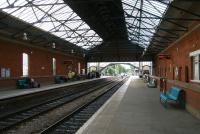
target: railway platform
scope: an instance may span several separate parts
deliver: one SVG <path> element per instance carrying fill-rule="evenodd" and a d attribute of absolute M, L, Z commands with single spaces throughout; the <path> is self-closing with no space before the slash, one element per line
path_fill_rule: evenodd
<path fill-rule="evenodd" d="M 97 78 L 93 79 L 89 79 L 77 81 L 70 82 L 59 84 L 52 84 L 43 86 L 39 88 L 35 88 L 23 89 L 16 89 L 4 90 L 0 90 L 0 100 L 7 99 L 14 97 L 25 95 L 31 94 L 33 93 L 45 91 L 50 90 L 57 88 L 66 87 L 71 85 L 75 85 L 78 84 L 92 81 L 100 79 L 105 79 L 103 78 Z"/>
<path fill-rule="evenodd" d="M 199 134 L 200 130 L 200 120 L 199 120 L 184 110 L 178 109 L 172 106 L 167 108 L 163 107 L 159 100 L 159 90 L 155 88 L 147 88 L 143 81 L 136 77 L 132 77 L 101 107 L 79 130 L 78 130 L 76 134 Z"/>

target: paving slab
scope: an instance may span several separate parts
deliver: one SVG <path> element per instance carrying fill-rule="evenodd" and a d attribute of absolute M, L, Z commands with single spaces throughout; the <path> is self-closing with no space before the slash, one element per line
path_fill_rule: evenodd
<path fill-rule="evenodd" d="M 87 122 L 86 122 L 84 126 L 80 128 L 77 134 L 200 134 L 200 120 L 194 117 L 186 111 L 174 107 L 170 107 L 166 108 L 160 103 L 159 98 L 159 89 L 155 88 L 147 88 L 146 84 L 140 79 L 136 77 L 131 77 L 107 102 L 100 110 L 96 112 L 94 116 Z"/>

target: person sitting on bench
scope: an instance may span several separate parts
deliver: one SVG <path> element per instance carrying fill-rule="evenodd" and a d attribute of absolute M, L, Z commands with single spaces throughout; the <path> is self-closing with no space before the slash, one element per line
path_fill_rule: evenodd
<path fill-rule="evenodd" d="M 40 86 L 41 85 L 32 78 L 30 78 L 30 87 L 33 88 L 39 88 Z"/>
<path fill-rule="evenodd" d="M 35 87 L 39 88 L 40 86 L 40 84 L 34 80 L 35 79 L 28 77 L 24 77 L 26 78 L 18 79 L 16 82 L 17 89 L 18 88 L 22 89 L 29 88 L 37 88 Z"/>

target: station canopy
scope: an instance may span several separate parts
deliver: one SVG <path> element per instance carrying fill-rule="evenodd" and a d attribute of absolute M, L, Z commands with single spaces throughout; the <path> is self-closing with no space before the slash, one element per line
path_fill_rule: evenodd
<path fill-rule="evenodd" d="M 88 48 L 93 47 L 102 43 L 102 41 L 101 37 L 84 22 L 63 0 L 0 0 L 0 8 L 2 11 L 7 13 L 24 21 L 33 25 L 34 26 L 59 37 L 69 42 L 81 47 L 85 49 L 90 49 Z"/>
<path fill-rule="evenodd" d="M 166 2 L 164 3 L 159 2 L 161 1 L 143 0 L 122 0 L 122 1 L 124 12 L 126 23 L 126 24 L 128 35 L 129 40 L 139 45 L 144 48 L 147 48 L 149 45 L 153 36 L 156 31 L 157 28 L 165 13 L 168 8 L 170 1 L 168 0 L 162 0 Z"/>
<path fill-rule="evenodd" d="M 56 43 L 56 50 L 66 53 L 73 49 L 78 55 L 86 55 L 87 61 L 95 62 L 100 61 L 104 62 L 107 61 L 111 62 L 116 61 L 129 61 L 150 60 L 154 59 L 156 55 L 185 34 L 195 23 L 200 21 L 200 9 L 199 7 L 200 1 L 192 0 L 0 0 L 0 35 L 16 39 L 21 39 L 23 34 L 29 36 L 29 43 L 35 46 L 46 47 L 44 44 Z M 51 44 L 47 48 L 52 49 Z"/>

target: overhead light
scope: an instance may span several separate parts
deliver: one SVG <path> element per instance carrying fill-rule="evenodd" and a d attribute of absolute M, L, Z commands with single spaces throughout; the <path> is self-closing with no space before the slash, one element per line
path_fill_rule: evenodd
<path fill-rule="evenodd" d="M 55 50 L 56 46 L 56 45 L 53 41 L 52 45 L 52 49 L 53 47 Z"/>
<path fill-rule="evenodd" d="M 23 40 L 28 40 L 27 33 L 23 33 Z"/>

